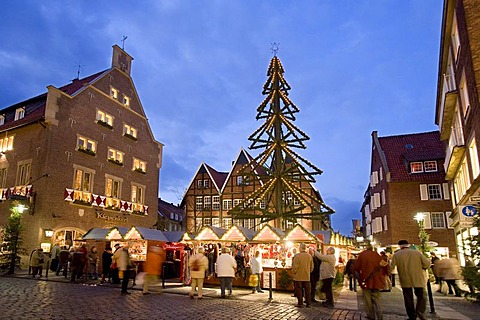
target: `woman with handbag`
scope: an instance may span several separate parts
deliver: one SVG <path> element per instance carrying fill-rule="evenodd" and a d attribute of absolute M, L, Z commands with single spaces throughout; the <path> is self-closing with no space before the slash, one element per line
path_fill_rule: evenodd
<path fill-rule="evenodd" d="M 260 253 L 261 252 L 257 250 L 254 257 L 252 258 L 250 262 L 251 266 L 251 275 L 249 276 L 253 276 L 257 279 L 251 279 L 253 280 L 252 289 L 252 293 L 259 292 L 259 293 L 263 293 L 263 292 L 260 285 L 260 278 L 263 271 L 262 259 Z"/>

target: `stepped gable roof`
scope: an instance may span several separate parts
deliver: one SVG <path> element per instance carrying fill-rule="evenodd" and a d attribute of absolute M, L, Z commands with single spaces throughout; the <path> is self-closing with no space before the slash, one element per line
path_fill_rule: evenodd
<path fill-rule="evenodd" d="M 184 210 L 178 206 L 175 205 L 171 203 L 169 203 L 159 198 L 158 201 L 158 214 L 159 214 L 164 217 L 169 218 L 170 218 L 170 213 L 174 213 L 179 215 L 183 221 L 184 216 Z"/>
<path fill-rule="evenodd" d="M 404 181 L 433 180 L 444 179 L 445 175 L 444 169 L 442 164 L 445 157 L 445 147 L 440 139 L 440 135 L 438 131 L 382 137 L 378 138 L 381 148 L 380 152 L 384 152 L 391 177 L 391 181 Z M 430 160 L 438 160 L 437 165 L 438 171 L 434 172 L 414 173 L 410 173 L 410 167 L 408 163 L 418 161 L 427 161 Z"/>

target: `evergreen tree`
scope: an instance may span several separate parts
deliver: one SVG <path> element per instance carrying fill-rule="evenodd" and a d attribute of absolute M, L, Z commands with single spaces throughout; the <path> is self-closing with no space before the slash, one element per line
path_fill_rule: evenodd
<path fill-rule="evenodd" d="M 262 223 L 273 220 L 288 220 L 296 223 L 298 218 L 322 220 L 325 228 L 330 227 L 328 214 L 335 212 L 324 203 L 319 192 L 306 192 L 306 187 L 316 182 L 314 175 L 319 175 L 323 172 L 310 162 L 298 154 L 294 149 L 306 149 L 305 141 L 309 140 L 308 136 L 293 123 L 296 119 L 294 115 L 300 111 L 288 96 L 291 88 L 283 76 L 284 70 L 279 58 L 275 55 L 271 60 L 267 73 L 268 79 L 264 85 L 262 94 L 266 96 L 264 100 L 257 109 L 256 120 L 264 120 L 264 123 L 248 138 L 251 142 L 250 150 L 263 149 L 261 153 L 240 169 L 238 174 L 243 176 L 246 180 L 257 179 L 262 182 L 261 186 L 249 195 L 240 203 L 229 211 L 233 218 L 242 219 L 251 219 L 260 218 Z"/>
<path fill-rule="evenodd" d="M 21 234 L 23 230 L 22 213 L 18 209 L 14 202 L 11 209 L 11 213 L 6 224 L 4 225 L 4 229 L 3 242 L 2 246 L 5 251 L 0 257 L 0 269 L 8 274 L 13 274 L 15 271 L 15 269 L 20 267 L 20 255 L 25 253 L 25 251 L 22 247 L 22 239 Z"/>

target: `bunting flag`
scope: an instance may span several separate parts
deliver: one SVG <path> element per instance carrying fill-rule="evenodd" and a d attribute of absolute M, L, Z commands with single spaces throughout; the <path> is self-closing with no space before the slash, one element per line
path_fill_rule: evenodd
<path fill-rule="evenodd" d="M 74 190 L 72 189 L 68 189 L 66 188 L 64 192 L 64 200 L 72 202 L 74 201 Z"/>

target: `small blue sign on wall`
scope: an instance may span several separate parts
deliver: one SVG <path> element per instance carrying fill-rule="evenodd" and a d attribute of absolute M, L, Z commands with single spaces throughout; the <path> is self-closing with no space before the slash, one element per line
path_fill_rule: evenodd
<path fill-rule="evenodd" d="M 462 208 L 462 214 L 467 217 L 472 217 L 476 215 L 477 213 L 477 211 L 475 207 L 470 205 Z"/>

